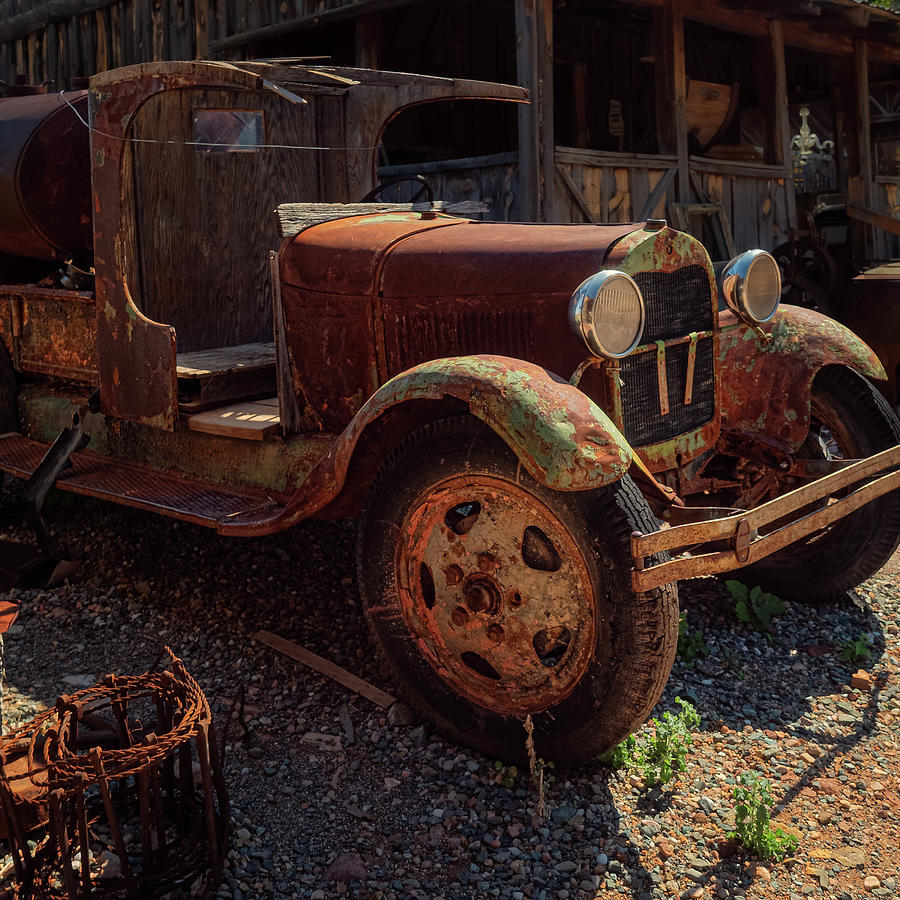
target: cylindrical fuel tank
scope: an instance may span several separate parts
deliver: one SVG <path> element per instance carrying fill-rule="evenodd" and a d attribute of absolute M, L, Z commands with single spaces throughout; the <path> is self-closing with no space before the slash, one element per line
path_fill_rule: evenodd
<path fill-rule="evenodd" d="M 88 252 L 92 249 L 89 131 L 57 93 L 0 98 L 0 253 L 51 260 Z M 77 91 L 64 95 L 87 122 L 87 91 Z"/>

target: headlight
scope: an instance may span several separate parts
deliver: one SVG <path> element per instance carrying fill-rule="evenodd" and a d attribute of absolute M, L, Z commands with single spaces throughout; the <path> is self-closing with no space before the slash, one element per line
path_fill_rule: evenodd
<path fill-rule="evenodd" d="M 766 251 L 755 249 L 743 253 L 734 258 L 723 271 L 721 278 L 721 291 L 728 306 L 745 321 L 753 325 L 768 321 L 776 312 L 781 296 L 781 276 L 779 267 L 773 256 Z"/>
<path fill-rule="evenodd" d="M 613 359 L 627 356 L 639 343 L 644 329 L 645 313 L 644 301 L 636 282 L 625 273 L 614 270 L 604 270 L 587 278 L 573 293 L 569 308 L 570 322 L 574 331 L 584 340 L 590 352 L 594 355 Z"/>

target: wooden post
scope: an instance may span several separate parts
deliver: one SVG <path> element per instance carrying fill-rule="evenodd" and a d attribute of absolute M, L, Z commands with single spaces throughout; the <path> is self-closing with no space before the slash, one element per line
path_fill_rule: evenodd
<path fill-rule="evenodd" d="M 194 9 L 194 21 L 195 29 L 193 58 L 198 59 L 204 59 L 207 57 L 209 26 L 209 0 L 195 0 Z"/>
<path fill-rule="evenodd" d="M 855 139 L 850 141 L 850 157 L 848 161 L 848 198 L 851 205 L 867 208 L 871 208 L 872 164 L 870 146 L 870 129 L 868 59 L 868 47 L 865 41 L 857 39 L 854 43 L 853 66 L 853 85 L 851 91 L 851 112 L 847 121 L 848 129 Z M 853 220 L 851 224 L 852 245 L 854 261 L 862 261 L 870 255 L 869 238 L 870 228 L 863 223 Z"/>
<path fill-rule="evenodd" d="M 355 65 L 361 68 L 378 69 L 381 61 L 382 29 L 381 16 L 374 14 L 362 15 L 355 19 Z"/>
<path fill-rule="evenodd" d="M 676 154 L 678 158 L 678 177 L 677 194 L 679 202 L 691 202 L 686 112 L 686 80 L 684 54 L 684 29 L 683 0 L 663 0 L 662 5 L 654 8 L 654 30 L 656 66 L 655 81 L 657 86 L 656 107 L 657 130 L 660 154 Z"/>
<path fill-rule="evenodd" d="M 543 220 L 553 217 L 554 211 L 553 63 L 553 0 L 516 0 L 515 6 L 517 83 L 528 89 L 530 104 L 518 106 L 519 185 L 521 213 L 524 219 Z"/>
<path fill-rule="evenodd" d="M 784 166 L 785 194 L 788 216 L 788 224 L 791 229 L 796 229 L 798 225 L 797 208 L 793 177 L 793 167 L 791 151 L 791 133 L 789 115 L 783 27 L 780 20 L 768 20 L 770 56 L 773 72 L 773 131 L 772 138 L 774 157 L 773 161 Z"/>

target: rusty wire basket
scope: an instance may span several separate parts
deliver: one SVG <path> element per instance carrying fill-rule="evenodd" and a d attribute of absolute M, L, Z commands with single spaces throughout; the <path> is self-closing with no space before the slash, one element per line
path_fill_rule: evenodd
<path fill-rule="evenodd" d="M 209 705 L 199 686 L 170 651 L 172 669 L 135 676 L 107 676 L 102 683 L 59 699 L 56 705 L 0 740 L 0 833 L 6 829 L 18 883 L 15 895 L 55 898 L 156 896 L 201 877 L 201 890 L 209 892 L 218 886 L 226 848 L 229 806 Z"/>

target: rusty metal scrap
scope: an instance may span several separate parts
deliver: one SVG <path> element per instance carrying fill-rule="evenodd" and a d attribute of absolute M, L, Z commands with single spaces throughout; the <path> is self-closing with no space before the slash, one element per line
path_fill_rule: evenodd
<path fill-rule="evenodd" d="M 632 574 L 633 587 L 638 591 L 646 591 L 665 583 L 701 575 L 727 572 L 755 562 L 839 520 L 872 500 L 900 487 L 900 444 L 796 489 L 748 511 L 739 511 L 727 516 L 709 521 L 683 525 L 648 534 L 634 533 L 631 540 L 635 568 Z M 646 559 L 661 551 L 680 551 L 694 546 L 694 555 L 646 565 Z M 701 545 L 723 540 L 731 542 L 730 549 L 702 553 Z M 758 533 L 775 522 L 779 527 L 764 534 Z M 799 515 L 787 522 L 780 521 L 799 511 Z"/>
<path fill-rule="evenodd" d="M 16 895 L 66 898 L 132 896 L 139 892 L 154 896 L 207 870 L 206 890 L 216 889 L 224 862 L 229 818 L 229 804 L 209 706 L 203 692 L 174 655 L 169 669 L 136 676 L 107 676 L 102 683 L 58 700 L 56 706 L 0 739 L 0 823 L 9 841 L 17 880 Z M 32 851 L 27 833 L 38 826 L 45 832 Z"/>

